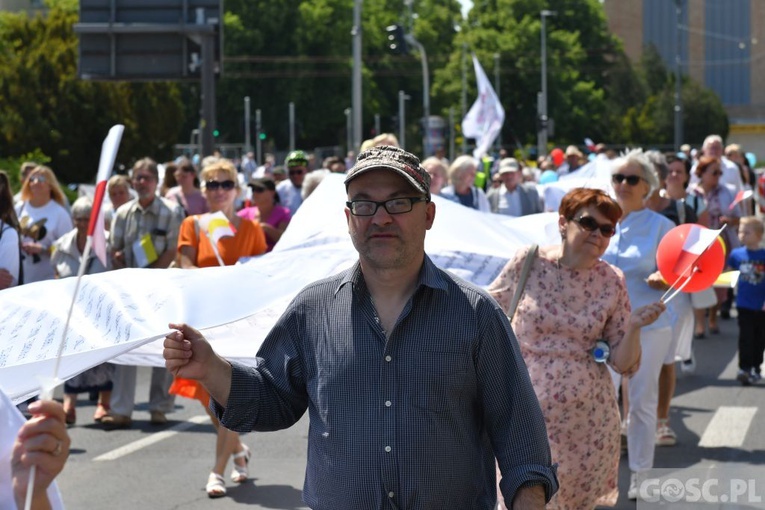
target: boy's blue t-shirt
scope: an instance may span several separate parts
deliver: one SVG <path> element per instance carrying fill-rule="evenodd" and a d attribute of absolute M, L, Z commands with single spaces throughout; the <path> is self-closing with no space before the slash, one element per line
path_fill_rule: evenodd
<path fill-rule="evenodd" d="M 762 310 L 765 305 L 765 249 L 750 250 L 745 247 L 739 247 L 731 251 L 728 260 L 728 265 L 733 268 L 740 271 L 736 302 L 738 308 L 754 310 Z"/>

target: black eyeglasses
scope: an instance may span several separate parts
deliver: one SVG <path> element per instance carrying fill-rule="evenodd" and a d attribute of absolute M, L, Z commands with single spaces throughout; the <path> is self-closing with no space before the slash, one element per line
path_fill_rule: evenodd
<path fill-rule="evenodd" d="M 570 219 L 578 224 L 585 230 L 589 232 L 593 232 L 599 230 L 603 237 L 609 238 L 614 236 L 616 232 L 615 226 L 608 224 L 600 224 L 593 218 L 589 216 L 581 216 L 583 217 Z"/>
<path fill-rule="evenodd" d="M 612 175 L 612 180 L 614 183 L 621 184 L 626 181 L 628 185 L 632 186 L 636 186 L 643 178 L 639 176 L 635 175 L 626 175 L 617 173 Z"/>
<path fill-rule="evenodd" d="M 227 180 L 223 181 L 205 181 L 205 189 L 212 191 L 217 190 L 221 188 L 227 191 L 231 190 L 235 188 L 235 182 L 231 180 Z"/>
<path fill-rule="evenodd" d="M 431 200 L 426 197 L 402 197 L 392 199 L 385 201 L 355 200 L 346 202 L 347 207 L 349 208 L 352 215 L 357 216 L 371 216 L 375 215 L 379 207 L 383 206 L 388 213 L 392 215 L 410 212 L 413 208 L 413 204 L 419 202 L 428 202 Z"/>

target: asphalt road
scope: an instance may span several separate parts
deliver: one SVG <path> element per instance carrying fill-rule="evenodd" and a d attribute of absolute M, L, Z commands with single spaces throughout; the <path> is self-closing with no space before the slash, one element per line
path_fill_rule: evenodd
<path fill-rule="evenodd" d="M 304 473 L 307 426 L 306 417 L 287 431 L 245 434 L 244 439 L 253 451 L 250 482 L 237 486 L 229 482 L 227 498 L 209 500 L 203 488 L 213 461 L 215 435 L 202 407 L 196 402 L 179 398 L 169 424 L 163 428 L 149 425 L 147 408 L 149 369 L 141 369 L 139 373 L 138 404 L 132 429 L 107 432 L 92 421 L 93 405 L 82 394 L 78 407 L 78 422 L 70 431 L 72 438 L 72 454 L 69 464 L 60 478 L 60 486 L 68 509 L 206 509 L 225 509 L 234 508 L 296 510 L 306 508 L 300 499 Z M 695 342 L 697 369 L 694 375 L 679 378 L 670 418 L 679 442 L 676 447 L 657 447 L 655 467 L 762 466 L 765 462 L 765 427 L 759 407 L 765 400 L 765 384 L 743 388 L 735 381 L 737 328 L 734 320 L 721 321 L 721 333 Z M 713 419 L 720 406 L 756 409 L 740 440 L 726 436 L 736 431 L 714 425 Z M 622 458 L 619 483 L 621 495 L 616 509 L 635 509 L 635 503 L 626 499 L 629 476 L 626 456 Z M 710 446 L 699 446 L 702 436 Z M 738 442 L 739 446 L 714 446 L 724 444 Z"/>

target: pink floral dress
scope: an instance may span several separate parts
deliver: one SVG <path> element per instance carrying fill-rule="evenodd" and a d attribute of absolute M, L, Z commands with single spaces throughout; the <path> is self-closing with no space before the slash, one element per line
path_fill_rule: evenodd
<path fill-rule="evenodd" d="M 612 351 L 623 339 L 631 311 L 629 300 L 623 276 L 619 270 L 600 260 L 591 269 L 577 270 L 557 265 L 557 259 L 550 253 L 558 253 L 558 247 L 541 248 L 532 267 L 512 324 L 545 418 L 553 461 L 558 463 L 559 490 L 547 507 L 557 509 L 590 509 L 598 505 L 614 506 L 618 497 L 617 479 L 620 450 L 620 416 L 613 384 L 606 365 L 595 361 L 591 352 L 599 338 L 608 341 Z M 528 249 L 518 251 L 491 285 L 488 290 L 506 312 L 513 296 Z"/>

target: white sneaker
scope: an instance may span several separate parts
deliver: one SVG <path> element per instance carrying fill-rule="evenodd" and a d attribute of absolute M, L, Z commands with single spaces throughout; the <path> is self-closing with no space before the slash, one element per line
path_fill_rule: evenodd
<path fill-rule="evenodd" d="M 630 479 L 630 485 L 627 494 L 628 500 L 637 500 L 638 495 L 637 476 L 637 472 L 631 472 Z"/>
<path fill-rule="evenodd" d="M 667 419 L 663 419 L 657 421 L 657 428 L 655 440 L 656 445 L 661 446 L 672 446 L 676 445 L 677 441 L 676 433 L 672 430 Z"/>

